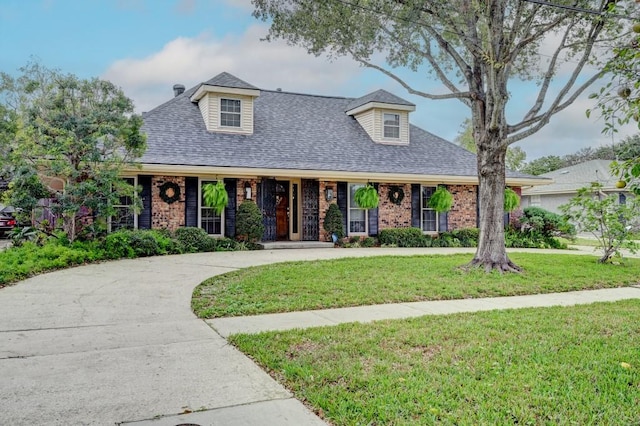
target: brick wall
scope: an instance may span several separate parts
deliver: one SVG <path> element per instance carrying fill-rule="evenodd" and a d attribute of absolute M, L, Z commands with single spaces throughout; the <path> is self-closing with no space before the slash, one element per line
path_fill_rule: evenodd
<path fill-rule="evenodd" d="M 326 241 L 330 240 L 330 237 L 323 227 L 324 223 L 325 216 L 330 204 L 337 202 L 337 181 L 320 181 L 319 184 L 319 241 Z M 326 200 L 325 190 L 328 188 L 333 189 L 334 197 L 333 195 L 333 200 L 329 201 Z"/>
<path fill-rule="evenodd" d="M 185 225 L 185 178 L 174 176 L 153 176 L 151 185 L 152 203 L 152 217 L 151 219 L 152 229 L 160 229 L 164 228 L 173 230 Z M 159 187 L 166 182 L 175 182 L 180 188 L 180 199 L 170 205 L 160 198 L 160 191 Z"/>
<path fill-rule="evenodd" d="M 395 184 L 381 183 L 378 190 L 379 194 L 379 230 L 391 228 L 411 227 L 411 208 L 411 184 Z M 404 191 L 404 197 L 399 206 L 389 200 L 389 191 L 391 186 L 398 186 Z"/>
<path fill-rule="evenodd" d="M 258 181 L 255 179 L 245 179 L 239 178 L 237 181 L 237 194 L 236 196 L 237 206 L 240 206 L 241 203 L 245 201 L 245 185 L 248 181 L 251 186 L 251 200 L 256 203 L 257 193 L 257 187 Z"/>
<path fill-rule="evenodd" d="M 477 195 L 477 186 L 473 185 L 449 185 L 448 189 L 452 194 L 454 199 L 452 208 L 448 214 L 448 229 L 451 230 L 465 228 L 473 228 L 477 227 L 477 211 L 476 207 Z"/>

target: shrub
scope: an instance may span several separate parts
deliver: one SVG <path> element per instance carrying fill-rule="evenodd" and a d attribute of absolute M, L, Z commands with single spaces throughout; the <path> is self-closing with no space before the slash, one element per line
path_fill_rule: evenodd
<path fill-rule="evenodd" d="M 360 243 L 361 246 L 366 248 L 373 247 L 376 245 L 376 239 L 372 237 L 364 237 Z"/>
<path fill-rule="evenodd" d="M 333 203 L 329 205 L 326 213 L 323 225 L 323 228 L 330 236 L 335 233 L 340 240 L 345 237 L 343 222 L 343 216 L 337 204 Z"/>
<path fill-rule="evenodd" d="M 541 234 L 545 237 L 558 237 L 573 238 L 576 234 L 575 227 L 562 216 L 538 207 L 528 207 L 523 210 L 523 214 L 519 219 L 519 227 L 522 232 L 536 232 Z"/>
<path fill-rule="evenodd" d="M 121 230 L 108 234 L 105 240 L 105 256 L 110 259 L 143 257 L 152 256 L 178 252 L 176 245 L 167 237 L 158 231 L 144 230 Z"/>
<path fill-rule="evenodd" d="M 216 248 L 216 243 L 215 239 L 208 235 L 204 229 L 196 227 L 180 227 L 174 233 L 174 237 L 176 240 L 181 252 L 185 253 L 206 252 L 213 252 Z"/>
<path fill-rule="evenodd" d="M 265 229 L 262 220 L 262 215 L 260 210 L 254 202 L 249 200 L 247 200 L 241 203 L 236 214 L 236 239 L 243 241 L 255 242 L 261 239 Z"/>
<path fill-rule="evenodd" d="M 510 226 L 505 232 L 505 246 L 509 248 L 540 248 L 567 249 L 567 244 L 560 242 L 557 238 L 550 236 L 546 236 L 539 232 L 535 231 L 521 231 Z"/>
<path fill-rule="evenodd" d="M 478 243 L 479 235 L 479 228 L 464 228 L 462 229 L 457 229 L 450 232 L 444 232 L 440 234 L 441 239 L 444 236 L 447 240 L 451 240 L 452 245 L 447 245 L 447 247 L 477 247 Z"/>
<path fill-rule="evenodd" d="M 404 228 L 384 229 L 379 232 L 379 241 L 381 245 L 388 245 L 402 247 L 426 247 L 431 245 L 426 240 L 430 238 L 424 235 L 421 229 L 413 227 L 411 228 Z"/>

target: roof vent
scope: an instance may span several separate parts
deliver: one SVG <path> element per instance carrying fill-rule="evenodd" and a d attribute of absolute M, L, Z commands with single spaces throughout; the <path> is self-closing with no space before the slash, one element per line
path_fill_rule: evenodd
<path fill-rule="evenodd" d="M 282 92 L 282 89 L 281 88 L 277 88 L 276 91 L 278 92 Z"/>
<path fill-rule="evenodd" d="M 173 87 L 174 97 L 176 97 L 182 94 L 185 90 L 185 86 L 181 84 L 174 84 Z"/>

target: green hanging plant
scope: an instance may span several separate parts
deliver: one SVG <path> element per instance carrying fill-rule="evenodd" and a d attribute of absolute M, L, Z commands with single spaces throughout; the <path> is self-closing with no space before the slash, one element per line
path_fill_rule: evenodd
<path fill-rule="evenodd" d="M 379 198 L 377 190 L 371 184 L 367 184 L 366 186 L 358 188 L 354 194 L 354 198 L 356 203 L 360 208 L 367 209 L 372 209 L 377 207 L 379 203 Z"/>
<path fill-rule="evenodd" d="M 510 188 L 506 188 L 504 192 L 504 208 L 505 212 L 511 212 L 519 206 L 520 202 L 520 198 L 516 192 Z"/>
<path fill-rule="evenodd" d="M 431 196 L 429 200 L 429 206 L 435 210 L 439 213 L 443 213 L 449 211 L 453 204 L 453 195 L 443 186 L 439 186 L 436 190 Z"/>
<path fill-rule="evenodd" d="M 217 215 L 220 215 L 225 207 L 228 205 L 228 194 L 226 190 L 225 186 L 222 180 L 218 180 L 216 184 L 210 183 L 202 186 L 204 204 L 208 207 L 212 208 Z"/>

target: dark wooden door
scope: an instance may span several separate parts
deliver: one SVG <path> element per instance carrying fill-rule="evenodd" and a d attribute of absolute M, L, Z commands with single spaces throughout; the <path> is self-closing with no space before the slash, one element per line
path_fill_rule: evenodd
<path fill-rule="evenodd" d="M 289 182 L 285 181 L 276 181 L 276 240 L 289 240 Z"/>

